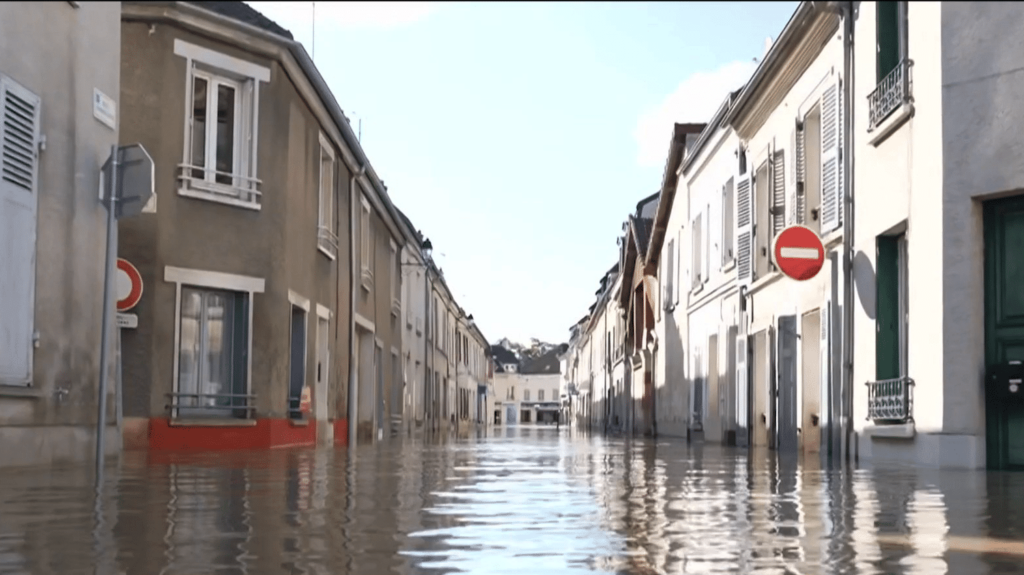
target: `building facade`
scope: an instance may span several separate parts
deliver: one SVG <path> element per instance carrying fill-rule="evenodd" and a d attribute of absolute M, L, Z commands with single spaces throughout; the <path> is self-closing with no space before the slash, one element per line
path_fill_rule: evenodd
<path fill-rule="evenodd" d="M 121 226 L 119 254 L 140 269 L 148 296 L 138 307 L 139 327 L 124 336 L 124 392 L 125 438 L 132 446 L 159 449 L 266 447 L 346 441 L 356 431 L 361 441 L 382 437 L 401 400 L 401 278 L 400 251 L 409 236 L 340 109 L 302 46 L 286 31 L 242 3 L 195 4 L 179 2 L 122 3 L 122 142 L 143 142 L 156 162 L 156 201 L 149 212 Z"/>
<path fill-rule="evenodd" d="M 119 140 L 117 111 L 120 77 L 120 9 L 117 3 L 52 2 L 27 5 L 0 4 L 0 247 L 0 342 L 0 466 L 79 461 L 91 457 L 95 440 L 101 339 L 107 211 L 99 201 L 100 169 Z M 115 425 L 115 348 L 108 352 L 108 426 Z M 121 441 L 114 427 L 106 436 L 106 453 L 118 453 Z"/>

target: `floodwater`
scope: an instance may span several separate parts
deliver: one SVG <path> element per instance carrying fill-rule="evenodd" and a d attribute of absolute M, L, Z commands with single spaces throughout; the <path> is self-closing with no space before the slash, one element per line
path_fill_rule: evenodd
<path fill-rule="evenodd" d="M 354 458 L 345 449 L 178 456 L 131 455 L 107 469 L 105 487 L 97 498 L 89 468 L 0 471 L 0 574 L 294 574 L 367 575 L 435 573 L 525 574 L 614 573 L 898 574 L 957 575 L 1024 573 L 1024 473 L 822 471 L 816 461 L 780 462 L 773 454 L 687 444 L 677 440 L 644 441 L 586 435 L 566 428 L 520 426 L 465 439 L 426 442 L 406 439 L 356 449 Z"/>

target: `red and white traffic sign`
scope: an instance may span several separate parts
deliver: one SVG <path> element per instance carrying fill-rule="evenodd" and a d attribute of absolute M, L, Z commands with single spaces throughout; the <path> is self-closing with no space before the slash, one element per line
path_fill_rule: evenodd
<path fill-rule="evenodd" d="M 116 289 L 117 305 L 117 312 L 125 312 L 136 306 L 140 300 L 143 292 L 143 283 L 141 275 L 135 266 L 126 260 L 118 257 L 117 264 Z"/>
<path fill-rule="evenodd" d="M 805 226 L 793 225 L 785 229 L 776 236 L 772 252 L 777 266 L 782 273 L 791 278 L 800 281 L 808 280 L 816 276 L 823 266 L 825 258 L 824 247 L 820 238 L 815 232 Z"/>

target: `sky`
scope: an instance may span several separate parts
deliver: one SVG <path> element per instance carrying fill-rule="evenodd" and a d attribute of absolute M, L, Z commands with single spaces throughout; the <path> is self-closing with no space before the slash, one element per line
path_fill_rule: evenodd
<path fill-rule="evenodd" d="M 740 87 L 752 75 L 769 39 L 778 36 L 798 2 L 507 3 L 351 2 L 252 2 L 248 3 L 290 31 L 304 45 L 361 136 L 361 144 L 394 202 L 432 242 L 435 260 L 460 306 L 473 317 L 491 343 L 505 337 L 525 343 L 532 337 L 554 343 L 568 340 L 570 326 L 585 315 L 603 274 L 618 261 L 616 238 L 639 200 L 659 191 L 673 122 L 708 122 L 729 91 Z"/>

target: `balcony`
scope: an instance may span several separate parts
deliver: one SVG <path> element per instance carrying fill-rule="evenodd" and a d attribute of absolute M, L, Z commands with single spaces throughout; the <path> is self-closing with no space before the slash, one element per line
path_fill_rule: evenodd
<path fill-rule="evenodd" d="M 868 96 L 869 106 L 869 118 L 868 133 L 872 132 L 879 128 L 890 116 L 905 104 L 911 102 L 911 69 L 913 64 L 912 60 L 904 59 L 888 74 L 881 80 L 874 91 Z"/>
<path fill-rule="evenodd" d="M 878 425 L 899 425 L 913 422 L 913 391 L 914 381 L 908 377 L 904 377 L 865 383 L 868 387 L 868 412 L 867 419 Z"/>

